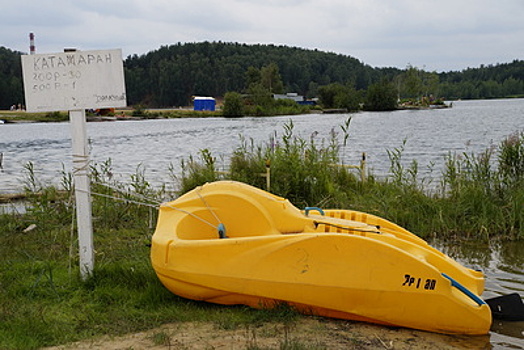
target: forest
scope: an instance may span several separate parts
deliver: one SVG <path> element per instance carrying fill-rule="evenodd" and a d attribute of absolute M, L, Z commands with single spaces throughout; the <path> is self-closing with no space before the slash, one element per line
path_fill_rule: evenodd
<path fill-rule="evenodd" d="M 128 105 L 150 107 L 174 107 L 191 105 L 192 96 L 222 97 L 228 92 L 248 93 L 254 75 L 258 74 L 268 67 L 276 67 L 280 84 L 270 87 L 272 93 L 294 92 L 309 98 L 317 97 L 323 88 L 336 85 L 364 94 L 371 87 L 386 83 L 395 90 L 399 98 L 419 98 L 425 96 L 441 97 L 448 100 L 517 97 L 524 97 L 524 60 L 516 60 L 512 62 L 483 65 L 477 68 L 467 68 L 461 71 L 429 72 L 409 65 L 404 68 L 378 68 L 372 67 L 351 56 L 329 52 L 285 46 L 215 42 L 179 43 L 162 47 L 142 55 L 132 55 L 125 58 L 124 64 Z M 0 46 L 0 109 L 8 109 L 14 104 L 23 104 L 24 98 L 20 57 L 22 53 Z"/>

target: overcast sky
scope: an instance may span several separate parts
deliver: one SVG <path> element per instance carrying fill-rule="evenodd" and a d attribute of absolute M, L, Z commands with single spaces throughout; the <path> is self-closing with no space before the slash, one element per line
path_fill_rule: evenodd
<path fill-rule="evenodd" d="M 121 48 L 125 57 L 132 54 L 143 54 L 168 44 L 207 41 L 237 42 L 251 44 L 276 44 L 338 53 L 351 56 L 374 67 L 393 67 L 404 68 L 409 64 L 428 71 L 461 70 L 490 64 L 505 63 L 524 58 L 524 0 L 308 0 L 187 0 L 0 0 L 0 45 L 18 51 L 29 52 L 29 32 L 35 33 L 37 53 L 49 53 L 62 52 L 65 47 L 75 47 L 81 50 L 91 50 Z"/>

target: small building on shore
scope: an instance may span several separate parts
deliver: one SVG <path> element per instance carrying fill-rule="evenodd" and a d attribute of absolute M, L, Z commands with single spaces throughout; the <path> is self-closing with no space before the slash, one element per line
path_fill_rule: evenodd
<path fill-rule="evenodd" d="M 211 97 L 207 97 L 195 96 L 193 100 L 194 104 L 194 110 L 197 111 L 215 111 L 216 105 L 216 101 L 215 99 Z"/>
<path fill-rule="evenodd" d="M 304 96 L 300 95 L 297 93 L 289 93 L 285 94 L 273 94 L 273 98 L 276 100 L 281 99 L 287 100 L 291 100 L 295 102 L 300 105 L 312 105 L 310 106 L 316 105 L 316 100 L 318 99 L 305 99 Z"/>
<path fill-rule="evenodd" d="M 298 103 L 304 101 L 304 96 L 298 95 L 298 93 L 289 93 L 285 94 L 273 94 L 273 98 L 276 100 L 280 99 L 291 100 L 292 100 Z"/>

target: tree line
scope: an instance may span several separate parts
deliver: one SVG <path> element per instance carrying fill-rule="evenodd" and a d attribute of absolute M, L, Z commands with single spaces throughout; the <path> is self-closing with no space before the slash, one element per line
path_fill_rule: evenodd
<path fill-rule="evenodd" d="M 228 92 L 246 94 L 256 92 L 263 84 L 252 84 L 263 75 L 266 80 L 269 74 L 274 74 L 273 80 L 278 76 L 278 84 L 270 87 L 271 93 L 295 92 L 308 98 L 318 97 L 323 95 L 329 99 L 329 90 L 346 91 L 333 100 L 334 107 L 338 104 L 352 105 L 358 96 L 362 102 L 371 86 L 373 91 L 388 89 L 393 90 L 398 99 L 427 97 L 431 96 L 452 99 L 524 97 L 524 61 L 518 60 L 508 63 L 468 68 L 464 70 L 439 73 L 426 71 L 409 65 L 404 69 L 394 68 L 374 68 L 350 56 L 322 51 L 275 45 L 251 45 L 236 43 L 202 42 L 198 43 L 179 43 L 162 47 L 142 55 L 130 55 L 124 61 L 124 65 L 128 104 L 152 107 L 169 107 L 190 105 L 192 97 L 200 95 L 222 97 Z M 24 102 L 20 57 L 22 53 L 0 46 L 0 110 Z"/>
<path fill-rule="evenodd" d="M 12 105 L 24 104 L 24 94 L 23 89 L 20 52 L 13 51 L 4 47 L 0 46 L 0 110 L 10 109 Z"/>

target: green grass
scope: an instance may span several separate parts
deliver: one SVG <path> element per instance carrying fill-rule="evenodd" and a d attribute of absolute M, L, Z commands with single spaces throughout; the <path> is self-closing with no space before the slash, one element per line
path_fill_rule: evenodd
<path fill-rule="evenodd" d="M 23 111 L 0 111 L 0 119 L 13 122 L 19 122 L 23 121 L 28 122 L 61 122 L 69 120 L 68 113 L 66 112 L 60 112 L 38 113 L 31 113 Z"/>
<path fill-rule="evenodd" d="M 96 267 L 92 276 L 83 282 L 79 276 L 71 175 L 64 171 L 60 189 L 40 185 L 30 162 L 26 167 L 27 212 L 23 214 L 0 213 L 0 349 L 32 349 L 71 342 L 105 334 L 116 335 L 148 329 L 170 322 L 200 321 L 213 322 L 219 330 L 251 326 L 266 322 L 275 322 L 290 325 L 300 316 L 284 305 L 273 310 L 255 310 L 245 307 L 225 307 L 182 299 L 167 291 L 158 280 L 149 262 L 150 244 L 157 213 L 155 209 L 128 201 L 156 203 L 176 195 L 166 192 L 166 187 L 154 188 L 145 180 L 144 169 L 138 167 L 127 185 L 113 181 L 111 161 L 93 166 L 91 173 L 93 192 L 104 196 L 93 196 L 93 215 Z M 269 161 L 272 176 L 271 191 L 289 199 L 298 206 L 318 206 L 326 208 L 352 208 L 385 217 L 422 236 L 436 235 L 442 238 L 462 237 L 485 240 L 493 238 L 520 239 L 524 237 L 524 132 L 511 135 L 495 149 L 476 155 L 449 155 L 441 183 L 436 191 L 428 192 L 425 179 L 419 179 L 416 161 L 405 167 L 402 158 L 403 146 L 388 152 L 391 164 L 391 178 L 380 182 L 371 175 L 366 182 L 360 181 L 358 174 L 331 165 L 338 162 L 340 146 L 347 140 L 349 119 L 339 132 L 333 132 L 327 139 L 313 138 L 305 139 L 294 135 L 292 122 L 288 124 L 279 138 L 276 133 L 268 142 L 258 145 L 244 139 L 230 158 L 230 172 L 227 177 L 265 188 L 265 179 L 258 174 L 264 173 Z M 185 161 L 180 182 L 180 193 L 202 183 L 223 178 L 224 174 L 217 171 L 215 161 L 209 151 L 203 150 L 199 156 Z M 296 340 L 284 338 L 281 349 L 302 349 L 305 345 Z M 154 343 L 169 343 L 165 334 L 156 334 Z"/>
<path fill-rule="evenodd" d="M 203 321 L 215 323 L 218 329 L 232 329 L 271 320 L 278 322 L 293 322 L 297 314 L 286 308 L 258 311 L 245 307 L 225 307 L 178 298 L 161 285 L 150 264 L 150 241 L 154 228 L 157 212 L 149 207 L 128 202 L 126 198 L 144 202 L 144 197 L 157 204 L 166 194 L 164 189 L 153 189 L 143 176 L 142 169 L 138 168 L 127 186 L 111 180 L 111 163 L 109 161 L 92 167 L 92 191 L 119 199 L 113 200 L 98 196 L 93 196 L 93 215 L 95 258 L 96 266 L 92 276 L 84 282 L 78 275 L 78 244 L 73 220 L 74 212 L 69 174 L 64 174 L 61 189 L 40 186 L 29 163 L 26 168 L 27 174 L 26 188 L 28 203 L 26 214 L 0 214 L 0 221 L 0 311 L 0 349 L 31 349 L 67 343 L 106 334 L 114 336 L 152 328 L 169 322 Z M 34 224 L 33 229 L 25 230 Z"/>
<path fill-rule="evenodd" d="M 128 116 L 133 116 L 147 119 L 166 118 L 194 118 L 217 117 L 223 116 L 220 111 L 213 112 L 207 111 L 195 111 L 191 109 L 175 109 L 149 110 L 141 107 L 137 107 L 133 110 L 119 110 L 115 111 L 115 114 L 119 115 L 123 113 Z M 64 122 L 69 120 L 69 116 L 67 111 L 62 112 L 34 113 L 22 111 L 0 111 L 0 118 L 9 122 L 19 122 L 24 121 L 29 122 Z"/>
<path fill-rule="evenodd" d="M 293 311 L 271 310 L 258 311 L 243 307 L 227 307 L 190 301 L 175 296 L 162 286 L 151 267 L 149 260 L 149 248 L 144 241 L 144 236 L 150 237 L 151 231 L 137 229 L 112 231 L 107 229 L 95 231 L 96 267 L 92 276 L 84 282 L 78 276 L 78 259 L 76 254 L 70 255 L 70 246 L 76 244 L 67 227 L 51 229 L 35 229 L 26 233 L 16 230 L 2 233 L 0 252 L 2 259 L 0 266 L 0 349 L 30 349 L 66 343 L 104 334 L 119 335 L 155 327 L 168 322 L 203 321 L 216 323 L 218 329 L 231 329 L 269 320 L 291 322 L 296 315 Z"/>

